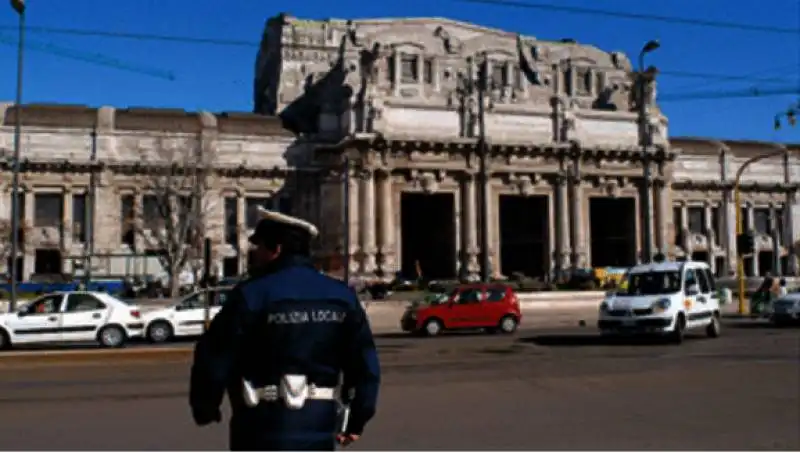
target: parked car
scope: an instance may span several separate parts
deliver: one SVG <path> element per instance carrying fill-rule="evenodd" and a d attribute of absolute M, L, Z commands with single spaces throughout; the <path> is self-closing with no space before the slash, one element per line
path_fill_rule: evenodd
<path fill-rule="evenodd" d="M 96 342 L 105 347 L 114 348 L 124 346 L 128 339 L 141 336 L 144 328 L 144 324 L 140 308 L 106 293 L 97 292 L 72 291 L 51 293 L 40 297 L 25 305 L 15 312 L 0 314 L 0 349 L 21 345 L 53 343 Z"/>
<path fill-rule="evenodd" d="M 401 328 L 406 332 L 423 333 L 430 336 L 435 336 L 446 330 L 475 329 L 485 329 L 492 333 L 498 331 L 509 334 L 515 332 L 522 321 L 522 317 L 518 297 L 509 285 L 498 283 L 470 284 L 457 286 L 451 293 L 431 293 L 422 300 L 411 304 L 401 318 Z"/>
<path fill-rule="evenodd" d="M 697 329 L 703 329 L 709 337 L 716 338 L 721 333 L 719 296 L 713 274 L 708 264 L 703 262 L 685 261 L 687 262 L 662 262 L 638 265 L 630 269 L 624 278 L 624 289 L 610 292 L 599 308 L 598 327 L 602 335 L 628 335 L 651 334 L 667 336 L 677 343 L 682 342 L 686 331 Z"/>
<path fill-rule="evenodd" d="M 146 339 L 153 343 L 162 343 L 178 338 L 198 336 L 203 333 L 206 320 L 206 304 L 208 300 L 209 322 L 218 313 L 225 302 L 232 288 L 228 287 L 217 287 L 198 291 L 186 297 L 176 304 L 146 313 L 144 317 L 145 326 L 144 330 Z"/>

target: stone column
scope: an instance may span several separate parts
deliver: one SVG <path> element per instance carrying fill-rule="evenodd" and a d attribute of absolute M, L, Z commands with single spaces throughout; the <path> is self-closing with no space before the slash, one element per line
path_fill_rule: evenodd
<path fill-rule="evenodd" d="M 800 225 L 800 205 L 797 190 L 792 190 L 787 193 L 786 198 L 786 204 L 784 210 L 784 233 L 788 257 L 787 275 L 800 276 L 800 257 L 797 256 L 800 252 L 797 247 L 800 242 L 800 234 L 798 234 L 798 225 Z"/>
<path fill-rule="evenodd" d="M 755 230 L 754 217 L 754 211 L 755 209 L 753 204 L 748 202 L 749 203 L 745 203 L 746 209 L 746 221 L 745 225 L 748 226 L 750 230 Z M 756 248 L 753 252 L 751 258 L 751 271 L 753 276 L 758 276 L 760 271 L 759 268 L 758 257 L 759 251 L 756 245 Z"/>
<path fill-rule="evenodd" d="M 671 214 L 671 205 L 669 199 L 669 187 L 664 179 L 659 179 L 655 181 L 656 191 L 655 203 L 658 221 L 656 228 L 656 239 L 659 251 L 666 256 L 669 250 L 669 245 L 667 237 L 667 227 L 669 223 L 669 219 Z"/>
<path fill-rule="evenodd" d="M 73 237 L 72 232 L 74 219 L 72 218 L 73 210 L 73 198 L 74 192 L 72 188 L 68 186 L 64 188 L 62 195 L 62 209 L 60 234 L 61 238 L 60 242 L 61 246 L 62 256 L 72 256 Z M 73 264 L 64 259 L 62 265 L 65 272 L 70 272 Z"/>
<path fill-rule="evenodd" d="M 570 210 L 568 184 L 568 177 L 564 174 L 558 174 L 556 181 L 556 200 L 557 204 L 556 223 L 557 240 L 556 253 L 557 253 L 556 262 L 557 267 L 560 272 L 568 269 L 570 265 L 570 253 L 571 249 L 570 242 L 571 233 L 570 226 Z"/>
<path fill-rule="evenodd" d="M 394 205 L 392 181 L 391 171 L 386 169 L 379 172 L 380 182 L 379 188 L 380 196 L 379 211 L 380 231 L 380 247 L 381 257 L 380 268 L 383 273 L 383 277 L 389 279 L 393 278 L 393 274 L 397 271 L 397 260 L 395 230 L 396 232 Z"/>
<path fill-rule="evenodd" d="M 736 211 L 738 208 L 735 204 L 733 198 L 733 190 L 725 187 L 723 201 L 723 220 L 725 236 L 721 241 L 725 250 L 726 272 L 729 275 L 735 275 L 737 267 L 737 248 L 736 237 L 737 233 L 736 216 Z"/>
<path fill-rule="evenodd" d="M 585 242 L 585 232 L 583 202 L 583 191 L 581 186 L 582 182 L 580 177 L 573 174 L 569 175 L 570 180 L 571 204 L 571 218 L 570 223 L 572 250 L 571 263 L 574 268 L 583 268 L 589 265 L 587 257 L 587 248 Z"/>
<path fill-rule="evenodd" d="M 462 258 L 461 268 L 467 272 L 462 272 L 462 276 L 466 276 L 471 280 L 478 276 L 480 265 L 478 261 L 479 246 L 478 243 L 478 223 L 477 212 L 478 204 L 476 182 L 476 178 L 474 174 L 468 173 L 464 175 L 462 186 L 461 201 L 463 206 L 461 224 L 463 230 L 461 250 L 462 250 Z"/>
<path fill-rule="evenodd" d="M 357 170 L 351 168 L 349 182 L 349 226 L 348 224 L 349 234 L 350 250 L 348 251 L 350 258 L 350 269 L 351 275 L 358 273 L 362 266 L 358 258 L 361 250 L 360 239 L 361 221 L 360 196 L 361 188 L 360 179 L 361 173 Z"/>

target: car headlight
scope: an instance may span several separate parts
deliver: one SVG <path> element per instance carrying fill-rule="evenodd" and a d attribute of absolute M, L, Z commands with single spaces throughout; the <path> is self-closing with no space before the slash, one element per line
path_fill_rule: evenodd
<path fill-rule="evenodd" d="M 665 311 L 669 309 L 671 305 L 671 300 L 668 298 L 664 298 L 656 301 L 651 305 L 652 310 L 658 312 L 660 312 Z"/>

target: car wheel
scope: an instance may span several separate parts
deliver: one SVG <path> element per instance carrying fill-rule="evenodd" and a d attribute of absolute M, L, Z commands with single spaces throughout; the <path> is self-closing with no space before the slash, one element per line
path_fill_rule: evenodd
<path fill-rule="evenodd" d="M 11 342 L 8 333 L 2 329 L 0 329 L 0 350 L 10 349 L 11 347 Z"/>
<path fill-rule="evenodd" d="M 502 333 L 506 334 L 510 334 L 515 332 L 518 326 L 518 323 L 515 317 L 508 315 L 502 318 L 499 323 L 499 328 Z"/>
<path fill-rule="evenodd" d="M 98 335 L 98 340 L 101 346 L 108 348 L 118 348 L 124 346 L 126 339 L 126 335 L 123 329 L 118 326 L 109 326 L 102 328 Z"/>
<path fill-rule="evenodd" d="M 675 325 L 672 332 L 669 334 L 669 338 L 672 343 L 677 344 L 682 344 L 685 337 L 685 331 L 686 323 L 685 318 L 683 314 L 678 314 L 675 321 Z"/>
<path fill-rule="evenodd" d="M 442 323 L 435 319 L 431 319 L 426 322 L 424 326 L 424 331 L 427 336 L 436 336 L 440 334 L 443 328 Z"/>
<path fill-rule="evenodd" d="M 147 334 L 147 338 L 150 342 L 155 343 L 162 343 L 168 341 L 172 338 L 174 332 L 170 324 L 166 322 L 162 321 L 158 321 L 153 323 L 148 327 Z"/>
<path fill-rule="evenodd" d="M 715 313 L 712 317 L 712 320 L 706 328 L 706 333 L 708 337 L 712 338 L 716 338 L 720 336 L 721 332 L 721 324 L 719 314 Z"/>

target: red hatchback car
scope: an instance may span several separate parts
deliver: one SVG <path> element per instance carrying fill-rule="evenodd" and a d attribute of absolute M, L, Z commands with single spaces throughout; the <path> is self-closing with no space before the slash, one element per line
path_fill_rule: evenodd
<path fill-rule="evenodd" d="M 401 326 L 404 332 L 423 333 L 433 337 L 445 330 L 478 329 L 482 328 L 492 332 L 513 333 L 521 323 L 522 317 L 518 298 L 511 287 L 505 284 L 492 283 L 461 285 L 449 294 L 430 294 L 424 301 L 416 302 L 409 306 L 401 319 Z"/>

